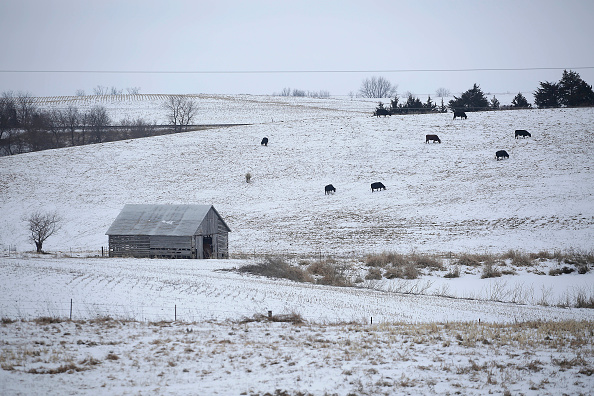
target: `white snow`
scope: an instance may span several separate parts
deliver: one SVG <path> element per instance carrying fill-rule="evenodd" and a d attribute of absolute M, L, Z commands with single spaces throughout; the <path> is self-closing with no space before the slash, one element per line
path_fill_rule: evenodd
<path fill-rule="evenodd" d="M 250 123 L 254 124 L 33 153 L 0 158 L 0 247 L 0 317 L 7 318 L 70 317 L 71 300 L 73 322 L 38 324 L 32 321 L 2 324 L 0 394 L 60 393 L 103 394 L 149 393 L 166 394 L 274 394 L 276 389 L 315 394 L 481 394 L 508 390 L 514 394 L 591 393 L 593 310 L 541 305 L 572 301 L 578 293 L 594 296 L 592 273 L 555 276 L 538 275 L 559 264 L 549 259 L 535 268 L 513 268 L 518 274 L 480 280 L 480 269 L 465 268 L 460 279 L 445 279 L 441 270 L 415 280 L 365 281 L 350 289 L 249 276 L 226 270 L 252 263 L 264 254 L 289 256 L 294 260 L 330 257 L 355 267 L 366 254 L 394 251 L 441 254 L 447 266 L 449 254 L 517 251 L 592 251 L 594 236 L 594 109 L 558 109 L 470 113 L 467 120 L 452 120 L 449 114 L 370 117 L 377 102 L 367 100 L 198 95 L 201 112 L 196 123 Z M 93 258 L 107 245 L 106 230 L 126 203 L 213 204 L 231 228 L 230 241 L 231 260 L 167 260 Z M 49 255 L 31 255 L 24 217 L 34 210 L 57 210 L 64 218 L 62 230 L 43 244 Z M 165 119 L 160 97 L 141 95 L 137 98 L 101 99 L 115 119 L 141 116 L 161 124 Z M 586 320 L 584 344 L 571 344 L 574 333 L 559 333 L 515 328 L 513 324 L 541 320 L 551 324 Z M 241 318 L 269 312 L 277 314 L 299 313 L 308 323 L 305 327 L 279 323 L 236 324 Z M 31 374 L 26 371 L 54 369 L 66 363 L 90 369 L 70 374 Z M 461 326 L 480 341 L 467 345 L 456 338 Z M 514 140 L 514 129 L 528 129 L 533 138 Z M 439 134 L 442 144 L 425 144 L 425 134 Z M 495 161 L 495 150 L 507 149 L 510 160 Z M 371 193 L 370 182 L 382 181 L 388 189 Z M 87 320 L 109 316 L 118 320 L 95 325 Z M 338 189 L 334 195 L 324 195 L 324 185 L 331 183 Z M 493 329 L 534 342 L 514 341 Z M 66 101 L 46 102 L 44 106 L 65 106 Z M 100 364 L 80 363 L 90 357 L 100 360 Z M 263 136 L 270 138 L 268 148 L 259 144 Z"/>

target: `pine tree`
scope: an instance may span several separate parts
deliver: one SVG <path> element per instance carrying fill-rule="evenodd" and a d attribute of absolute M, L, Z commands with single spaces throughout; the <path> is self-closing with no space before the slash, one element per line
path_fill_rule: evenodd
<path fill-rule="evenodd" d="M 449 101 L 449 105 L 450 109 L 454 110 L 477 111 L 484 110 L 489 108 L 489 103 L 485 95 L 477 84 L 475 83 L 472 88 L 463 93 L 460 98 L 454 96 L 454 99 Z"/>
<path fill-rule="evenodd" d="M 534 102 L 538 108 L 553 108 L 560 107 L 561 101 L 559 86 L 557 83 L 545 81 L 546 82 L 540 82 L 540 87 L 534 93 Z"/>
<path fill-rule="evenodd" d="M 517 108 L 530 108 L 531 106 L 521 92 L 519 92 L 514 98 L 512 101 L 512 107 Z"/>
<path fill-rule="evenodd" d="M 494 95 L 490 102 L 490 107 L 493 109 L 498 110 L 500 107 L 500 103 L 498 99 Z"/>
<path fill-rule="evenodd" d="M 560 99 L 561 97 L 560 103 L 566 106 L 583 106 L 594 105 L 594 92 L 591 85 L 589 85 L 583 80 L 581 78 L 577 72 L 564 70 L 563 75 L 559 83 Z"/>

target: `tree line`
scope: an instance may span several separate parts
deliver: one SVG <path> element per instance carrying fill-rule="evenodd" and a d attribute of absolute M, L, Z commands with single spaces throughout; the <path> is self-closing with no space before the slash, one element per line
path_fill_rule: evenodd
<path fill-rule="evenodd" d="M 440 87 L 436 93 L 442 100 L 441 107 L 432 101 L 431 97 L 424 103 L 410 93 L 405 96 L 407 101 L 400 103 L 396 93 L 398 87 L 382 77 L 373 77 L 364 80 L 359 91 L 360 96 L 371 98 L 381 98 L 396 95 L 393 99 L 388 110 L 393 114 L 440 112 L 451 110 L 475 111 L 509 109 L 520 109 L 531 108 L 532 105 L 521 92 L 516 95 L 510 105 L 501 106 L 499 100 L 494 96 L 489 100 L 478 84 L 474 84 L 472 88 L 462 93 L 460 97 L 455 96 L 445 107 L 442 98 L 449 95 L 449 91 Z M 535 105 L 539 108 L 574 107 L 594 106 L 594 92 L 591 85 L 586 83 L 577 72 L 564 70 L 563 74 L 559 82 L 540 82 L 539 88 L 533 93 Z M 380 102 L 377 109 L 384 108 L 384 104 Z"/>
<path fill-rule="evenodd" d="M 54 109 L 50 110 L 39 108 L 30 94 L 4 92 L 0 98 L 0 156 L 11 155 L 43 150 L 152 136 L 180 132 L 188 129 L 197 114 L 198 108 L 195 101 L 184 96 L 170 96 L 161 106 L 167 113 L 168 126 L 164 126 L 149 122 L 141 118 L 120 120 L 115 126 L 105 107 L 97 105 L 87 110 L 83 110 L 71 105 L 63 109 Z"/>

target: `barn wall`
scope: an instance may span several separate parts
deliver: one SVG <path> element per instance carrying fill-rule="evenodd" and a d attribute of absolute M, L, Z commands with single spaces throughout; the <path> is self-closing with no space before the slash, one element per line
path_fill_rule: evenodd
<path fill-rule="evenodd" d="M 152 235 L 150 238 L 150 256 L 153 257 L 187 258 L 194 258 L 193 239 L 191 236 L 164 236 Z"/>
<path fill-rule="evenodd" d="M 109 235 L 109 257 L 150 257 L 150 241 L 148 236 L 138 235 Z"/>
<path fill-rule="evenodd" d="M 228 245 L 228 234 L 227 229 L 221 220 L 219 218 L 218 222 L 218 226 L 217 249 L 217 258 L 229 258 Z"/>

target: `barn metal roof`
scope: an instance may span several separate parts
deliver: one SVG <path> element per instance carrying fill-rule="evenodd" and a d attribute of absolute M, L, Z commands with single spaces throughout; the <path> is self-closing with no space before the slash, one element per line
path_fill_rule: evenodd
<path fill-rule="evenodd" d="M 189 236 L 197 234 L 198 229 L 211 207 L 229 231 L 231 231 L 224 221 L 212 205 L 163 205 L 141 204 L 126 204 L 106 233 L 106 235 L 154 235 L 177 236 Z"/>

